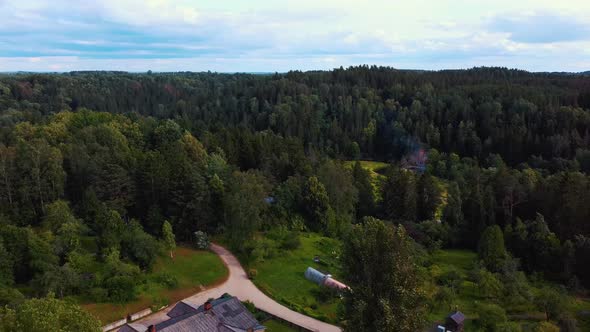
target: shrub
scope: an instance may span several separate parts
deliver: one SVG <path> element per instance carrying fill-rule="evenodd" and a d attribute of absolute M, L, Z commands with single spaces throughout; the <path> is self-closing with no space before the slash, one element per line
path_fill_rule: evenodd
<path fill-rule="evenodd" d="M 161 308 L 169 304 L 169 299 L 162 297 L 157 296 L 157 297 L 152 298 L 152 304 L 150 307 L 153 313 L 154 312 L 158 311 Z"/>
<path fill-rule="evenodd" d="M 536 327 L 535 332 L 560 332 L 560 330 L 558 326 L 557 326 L 552 323 L 545 321 L 546 322 L 542 322 Z"/>
<path fill-rule="evenodd" d="M 108 297 L 108 292 L 106 289 L 97 287 L 95 288 L 91 288 L 88 293 L 88 294 L 90 298 L 93 302 L 104 302 L 108 301 L 109 295 Z"/>
<path fill-rule="evenodd" d="M 172 289 L 178 287 L 178 281 L 176 277 L 166 272 L 164 272 L 154 276 L 154 281 L 170 289 Z"/>
<path fill-rule="evenodd" d="M 507 318 L 505 310 L 501 307 L 497 305 L 493 304 L 485 304 L 481 303 L 477 305 L 477 313 L 479 314 L 479 318 L 477 322 L 480 328 L 486 331 L 500 332 L 499 326 L 507 322 Z"/>
<path fill-rule="evenodd" d="M 507 332 L 522 332 L 522 328 L 520 325 L 520 324 L 513 322 L 507 322 L 509 323 L 504 323 L 498 324 L 497 329 L 498 331 Z"/>
<path fill-rule="evenodd" d="M 9 306 L 14 307 L 22 303 L 25 299 L 24 295 L 20 293 L 17 289 L 8 287 L 4 287 L 0 286 L 0 307 Z"/>
<path fill-rule="evenodd" d="M 455 296 L 454 292 L 449 288 L 444 286 L 439 288 L 435 296 L 435 301 L 439 304 L 446 306 L 450 306 Z"/>
<path fill-rule="evenodd" d="M 253 279 L 252 280 L 256 278 L 258 271 L 257 273 L 257 269 L 251 268 L 248 271 L 248 275 L 249 279 Z"/>
<path fill-rule="evenodd" d="M 116 276 L 106 280 L 105 284 L 108 294 L 108 298 L 113 301 L 122 303 L 127 302 L 135 298 L 135 281 L 132 277 L 126 276 Z"/>
<path fill-rule="evenodd" d="M 244 301 L 246 302 L 242 302 L 244 306 L 249 312 L 253 314 L 257 321 L 263 321 L 267 319 L 268 318 L 266 313 L 257 309 L 253 303 L 249 301 Z"/>
<path fill-rule="evenodd" d="M 210 242 L 208 236 L 205 232 L 200 231 L 196 231 L 195 233 L 194 231 L 194 244 L 197 249 L 205 250 L 209 248 L 210 244 Z"/>
<path fill-rule="evenodd" d="M 281 248 L 287 250 L 294 250 L 299 248 L 301 244 L 301 243 L 300 239 L 297 233 L 292 232 L 291 235 L 284 239 L 281 245 Z"/>
<path fill-rule="evenodd" d="M 448 272 L 441 275 L 437 278 L 437 284 L 442 285 L 450 287 L 456 289 L 460 286 L 462 280 L 461 276 L 458 271 L 454 270 L 452 270 Z"/>

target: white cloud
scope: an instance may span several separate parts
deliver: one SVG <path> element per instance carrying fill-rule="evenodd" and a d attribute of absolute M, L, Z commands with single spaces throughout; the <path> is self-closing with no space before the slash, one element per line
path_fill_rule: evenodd
<path fill-rule="evenodd" d="M 92 1 L 54 0 L 0 1 L 0 54 L 5 55 L 0 70 L 46 70 L 57 64 L 61 70 L 80 69 L 124 69 L 150 70 L 150 64 L 171 70 L 202 70 L 213 69 L 259 71 L 295 69 L 322 69 L 351 64 L 374 63 L 409 68 L 468 67 L 474 65 L 498 65 L 535 70 L 559 70 L 558 66 L 574 70 L 587 63 L 588 45 L 584 34 L 572 32 L 572 26 L 590 27 L 590 1 L 516 0 L 415 0 L 411 1 L 393 0 L 248 0 L 215 1 L 205 0 L 117 0 Z M 538 19 L 539 13 L 551 13 L 552 25 Z M 42 59 L 33 63 L 30 58 Z"/>

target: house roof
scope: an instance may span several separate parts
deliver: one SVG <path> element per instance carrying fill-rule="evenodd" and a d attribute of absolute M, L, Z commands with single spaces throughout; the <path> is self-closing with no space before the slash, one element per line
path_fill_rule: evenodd
<path fill-rule="evenodd" d="M 253 316 L 236 297 L 224 297 L 211 301 L 212 308 L 206 312 L 203 305 L 197 307 L 190 303 L 181 301 L 168 313 L 169 319 L 156 325 L 156 331 L 161 332 L 245 332 L 249 329 L 258 330 L 264 329 Z M 124 329 L 118 331 L 141 331 L 135 329 L 141 326 L 132 326 L 140 324 L 127 324 L 126 327 L 130 327 L 134 330 Z"/>
<path fill-rule="evenodd" d="M 446 318 L 453 320 L 456 324 L 463 324 L 465 319 L 465 315 L 461 312 L 460 311 L 456 311 L 452 313 Z"/>

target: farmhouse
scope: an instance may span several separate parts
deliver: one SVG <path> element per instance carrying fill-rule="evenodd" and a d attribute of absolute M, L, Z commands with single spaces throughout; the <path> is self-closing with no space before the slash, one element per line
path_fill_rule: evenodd
<path fill-rule="evenodd" d="M 118 332 L 225 332 L 260 332 L 265 331 L 265 327 L 261 325 L 236 297 L 230 296 L 223 296 L 221 298 L 207 302 L 200 306 L 196 306 L 190 303 L 182 301 L 176 304 L 168 314 L 169 319 L 158 324 L 154 325 L 146 326 L 140 323 L 129 323 L 122 327 Z"/>

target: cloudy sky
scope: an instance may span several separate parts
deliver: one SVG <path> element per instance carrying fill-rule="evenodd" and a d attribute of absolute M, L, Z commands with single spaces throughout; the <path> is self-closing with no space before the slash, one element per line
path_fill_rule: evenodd
<path fill-rule="evenodd" d="M 503 66 L 534 71 L 590 71 L 590 0 L 282 0 L 75 0 L 0 0 L 0 71 L 62 71 L 79 70 L 174 71 L 265 72 L 322 69 L 361 64 L 373 64 L 413 69 L 469 68 L 475 66 Z"/>

